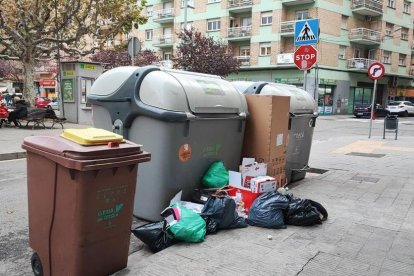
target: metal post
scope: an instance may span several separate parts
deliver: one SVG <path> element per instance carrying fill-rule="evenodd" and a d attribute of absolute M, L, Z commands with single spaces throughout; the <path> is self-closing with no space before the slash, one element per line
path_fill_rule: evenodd
<path fill-rule="evenodd" d="M 371 138 L 372 123 L 374 111 L 375 99 L 376 95 L 377 79 L 374 80 L 374 85 L 372 98 L 371 111 L 370 121 L 369 128 L 369 134 L 368 138 Z"/>
<path fill-rule="evenodd" d="M 184 6 L 185 4 L 184 9 L 184 30 L 187 30 L 187 14 L 188 4 L 188 0 L 184 0 Z"/>
<path fill-rule="evenodd" d="M 307 84 L 306 86 L 307 74 L 307 70 L 304 70 L 303 81 L 303 88 L 306 92 L 306 88 Z"/>
<path fill-rule="evenodd" d="M 131 65 L 134 66 L 135 52 L 135 39 L 137 38 L 133 37 L 132 38 L 132 50 L 131 61 Z"/>

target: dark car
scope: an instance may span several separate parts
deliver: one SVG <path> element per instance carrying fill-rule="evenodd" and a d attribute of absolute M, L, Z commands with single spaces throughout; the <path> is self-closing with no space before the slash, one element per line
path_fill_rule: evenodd
<path fill-rule="evenodd" d="M 370 117 L 371 115 L 371 105 L 367 106 L 359 106 L 355 107 L 354 112 L 353 111 L 354 116 L 358 118 L 363 117 Z M 383 107 L 382 105 L 378 104 L 376 104 L 376 116 L 379 117 L 383 117 L 387 116 L 390 112 Z"/>

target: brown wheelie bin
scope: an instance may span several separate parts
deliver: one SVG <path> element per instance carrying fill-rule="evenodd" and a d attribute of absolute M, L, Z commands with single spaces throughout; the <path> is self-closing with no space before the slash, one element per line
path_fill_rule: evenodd
<path fill-rule="evenodd" d="M 89 275 L 108 275 L 126 267 L 127 265 L 138 163 L 150 161 L 150 154 L 141 150 L 141 146 L 125 140 L 114 140 L 111 132 L 95 129 L 85 130 L 66 130 L 61 136 L 32 136 L 25 138 L 22 147 L 27 150 L 27 169 L 29 225 L 29 241 L 31 247 L 35 252 L 31 258 L 34 275 Z M 87 139 L 81 138 L 86 133 Z"/>

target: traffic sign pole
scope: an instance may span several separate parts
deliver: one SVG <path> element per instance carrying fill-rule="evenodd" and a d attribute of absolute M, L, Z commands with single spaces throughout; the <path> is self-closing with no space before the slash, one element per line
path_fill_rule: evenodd
<path fill-rule="evenodd" d="M 372 125 L 374 110 L 375 103 L 376 91 L 377 83 L 377 79 L 374 80 L 374 85 L 372 99 L 371 108 L 371 112 L 369 128 L 369 134 L 368 138 L 371 138 Z"/>
<path fill-rule="evenodd" d="M 383 64 L 376 62 L 372 64 L 371 64 L 368 69 L 368 76 L 372 79 L 374 80 L 374 85 L 372 99 L 371 108 L 371 112 L 369 128 L 369 133 L 368 138 L 371 138 L 372 126 L 373 114 L 374 116 L 375 102 L 376 94 L 377 80 L 383 77 L 385 73 L 385 68 Z"/>

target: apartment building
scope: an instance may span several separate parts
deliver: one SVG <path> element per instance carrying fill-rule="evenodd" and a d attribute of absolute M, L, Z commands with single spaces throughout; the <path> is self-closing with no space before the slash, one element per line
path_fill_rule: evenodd
<path fill-rule="evenodd" d="M 190 26 L 203 33 L 229 42 L 234 49 L 234 54 L 242 63 L 240 72 L 229 76 L 228 80 L 244 80 L 282 82 L 302 86 L 306 80 L 306 90 L 317 99 L 320 114 L 350 114 L 356 105 L 369 104 L 372 98 L 373 82 L 367 75 L 367 68 L 375 61 L 384 63 L 386 71 L 385 76 L 377 82 L 376 102 L 385 105 L 388 100 L 405 99 L 414 100 L 414 60 L 412 60 L 413 42 L 412 0 L 188 0 L 187 10 L 185 6 L 185 0 L 149 0 L 145 11 L 149 18 L 148 22 L 136 31 L 143 47 L 157 51 L 166 60 L 170 59 L 178 42 L 178 34 L 186 22 Z M 293 63 L 294 41 L 294 21 L 319 18 L 319 43 L 315 46 L 318 51 L 318 62 L 306 75 L 305 81 L 303 71 L 298 70 Z"/>

